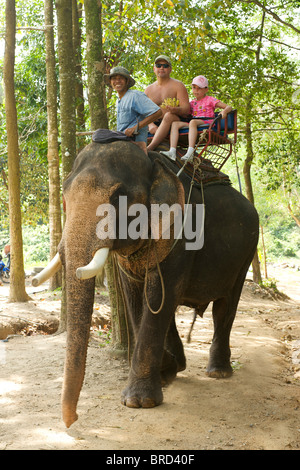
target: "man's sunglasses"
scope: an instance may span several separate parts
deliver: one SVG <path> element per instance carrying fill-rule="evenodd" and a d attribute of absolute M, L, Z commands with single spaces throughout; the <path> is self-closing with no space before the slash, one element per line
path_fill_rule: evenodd
<path fill-rule="evenodd" d="M 162 68 L 161 67 L 165 68 L 165 69 L 170 67 L 170 65 L 168 64 L 156 64 L 154 65 L 158 68 Z"/>

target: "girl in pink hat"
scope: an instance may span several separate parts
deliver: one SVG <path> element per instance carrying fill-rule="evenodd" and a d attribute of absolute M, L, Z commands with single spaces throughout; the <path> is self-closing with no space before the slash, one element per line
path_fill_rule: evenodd
<path fill-rule="evenodd" d="M 179 135 L 179 129 L 186 127 L 189 127 L 189 136 L 188 134 L 189 144 L 188 151 L 181 159 L 185 161 L 192 159 L 197 138 L 198 132 L 197 126 L 211 123 L 211 120 L 206 120 L 207 117 L 214 118 L 215 116 L 214 112 L 216 108 L 222 108 L 221 112 L 222 118 L 225 118 L 232 109 L 233 108 L 215 98 L 207 95 L 208 89 L 208 81 L 205 76 L 199 75 L 192 80 L 192 92 L 195 97 L 190 103 L 190 110 L 191 118 L 189 123 L 180 121 L 173 122 L 172 124 L 170 136 L 170 150 L 162 153 L 171 159 L 176 161 L 176 151 Z"/>

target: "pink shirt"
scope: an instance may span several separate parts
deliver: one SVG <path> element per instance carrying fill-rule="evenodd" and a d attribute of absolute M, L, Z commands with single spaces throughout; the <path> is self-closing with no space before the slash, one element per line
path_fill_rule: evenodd
<path fill-rule="evenodd" d="M 216 104 L 219 100 L 210 96 L 206 96 L 200 100 L 193 99 L 195 100 L 190 101 L 190 112 L 193 118 L 210 117 L 214 118 L 215 117 L 214 112 L 216 105 Z"/>

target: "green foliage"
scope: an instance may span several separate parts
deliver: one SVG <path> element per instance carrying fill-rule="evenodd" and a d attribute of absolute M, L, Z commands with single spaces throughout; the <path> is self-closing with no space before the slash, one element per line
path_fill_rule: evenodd
<path fill-rule="evenodd" d="M 46 265 L 49 261 L 49 227 L 46 225 L 40 225 L 34 226 L 23 226 L 22 230 L 23 242 L 23 248 L 25 269 L 35 266 L 42 266 Z M 9 244 L 9 230 L 0 228 L 0 253 L 3 257 L 3 249 L 6 244 Z"/>
<path fill-rule="evenodd" d="M 23 242 L 24 260 L 25 268 L 27 268 L 36 265 L 34 266 L 46 265 L 49 261 L 49 230 L 47 225 L 39 225 L 35 227 L 23 227 Z"/>
<path fill-rule="evenodd" d="M 287 203 L 281 186 L 275 189 L 270 189 L 266 183 L 266 179 L 263 174 L 259 163 L 254 166 L 255 171 L 252 172 L 252 183 L 254 188 L 255 200 L 255 205 L 260 217 L 260 223 L 263 228 L 263 235 L 267 258 L 267 262 L 275 262 L 279 260 L 286 260 L 290 259 L 300 265 L 300 231 L 287 210 Z M 239 186 L 234 155 L 222 170 L 229 175 L 234 187 L 239 191 Z M 243 163 L 244 155 L 244 150 L 241 146 L 238 156 L 238 164 L 242 185 L 242 192 L 245 193 L 244 185 L 241 173 L 241 167 Z M 262 239 L 261 235 L 258 247 L 260 260 L 262 259 L 263 253 Z"/>
<path fill-rule="evenodd" d="M 0 253 L 3 257 L 4 256 L 3 249 L 6 244 L 9 244 L 9 240 L 10 234 L 9 236 L 9 231 L 6 227 L 6 229 L 0 226 Z"/>
<path fill-rule="evenodd" d="M 112 340 L 112 330 L 107 327 L 101 330 L 98 330 L 98 334 L 99 338 L 101 341 L 99 344 L 100 348 L 103 348 L 111 344 Z"/>
<path fill-rule="evenodd" d="M 22 211 L 23 223 L 34 224 L 42 220 L 46 221 L 48 216 L 48 180 L 47 157 L 47 118 L 46 95 L 45 44 L 44 34 L 42 30 L 35 30 L 25 31 L 19 28 L 24 26 L 41 28 L 43 24 L 43 0 L 36 0 L 32 2 L 18 2 L 17 11 L 16 55 L 15 72 L 15 92 L 18 117 L 18 125 L 20 152 L 21 190 Z M 8 197 L 7 174 L 6 134 L 4 104 L 0 102 L 0 204 L 1 226 L 8 226 Z M 0 56 L 0 80 L 2 80 L 2 64 L 3 60 Z"/>
<path fill-rule="evenodd" d="M 270 278 L 266 279 L 265 279 L 260 283 L 261 287 L 269 289 L 273 289 L 274 291 L 279 292 L 277 287 L 277 283 L 276 279 Z"/>

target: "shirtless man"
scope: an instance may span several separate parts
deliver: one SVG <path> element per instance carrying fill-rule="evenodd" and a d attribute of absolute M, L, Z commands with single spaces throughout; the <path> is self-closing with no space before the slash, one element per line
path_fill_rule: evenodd
<path fill-rule="evenodd" d="M 167 56 L 162 55 L 156 58 L 154 66 L 154 72 L 158 80 L 146 88 L 145 93 L 153 102 L 160 106 L 166 98 L 174 98 L 178 99 L 180 104 L 179 107 L 173 107 L 161 108 L 163 113 L 163 117 L 160 124 L 157 125 L 152 122 L 149 126 L 149 132 L 155 134 L 151 142 L 148 146 L 148 150 L 154 150 L 167 136 L 173 121 L 180 121 L 180 117 L 188 116 L 190 109 L 188 93 L 184 85 L 181 81 L 171 78 L 170 75 L 172 70 L 171 61 Z"/>

